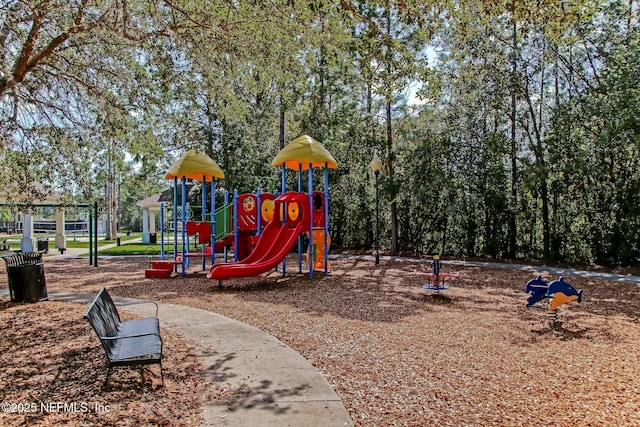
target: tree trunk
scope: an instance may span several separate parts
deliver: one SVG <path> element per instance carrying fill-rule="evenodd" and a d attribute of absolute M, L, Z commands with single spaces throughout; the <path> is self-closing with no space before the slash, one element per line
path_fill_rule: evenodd
<path fill-rule="evenodd" d="M 545 76 L 544 65 L 541 68 L 541 72 L 539 94 L 539 108 L 537 113 L 534 106 L 534 102 L 529 90 L 529 81 L 527 76 L 525 89 L 526 99 L 529 109 L 529 115 L 531 116 L 533 131 L 533 138 L 529 135 L 535 157 L 536 173 L 540 190 L 540 196 L 542 203 L 543 253 L 543 257 L 546 261 L 550 259 L 550 234 L 548 177 L 545 152 L 543 130 L 543 113 Z M 544 58 L 545 48 L 543 43 L 541 57 Z"/>
<path fill-rule="evenodd" d="M 389 196 L 391 200 L 390 206 L 391 226 L 391 254 L 396 256 L 399 252 L 398 224 L 397 211 L 397 193 L 394 178 L 394 169 L 393 169 L 395 157 L 393 150 L 392 115 L 391 112 L 392 104 L 391 81 L 387 81 L 388 86 L 385 107 L 386 111 L 387 149 L 386 164 L 387 162 L 387 171 L 389 179 Z M 386 61 L 387 79 L 391 80 L 391 63 L 392 45 L 388 44 L 387 47 Z M 388 6 L 386 12 L 387 35 L 391 37 L 391 18 L 390 9 Z"/>
<path fill-rule="evenodd" d="M 389 180 L 389 195 L 391 199 L 390 207 L 391 225 L 391 254 L 396 256 L 399 252 L 398 224 L 397 211 L 397 204 L 396 199 L 397 193 L 394 178 L 394 174 L 393 165 L 394 161 L 393 146 L 393 140 L 391 116 L 391 101 L 386 101 L 386 118 L 387 140 L 387 150 L 386 163 Z"/>
<path fill-rule="evenodd" d="M 118 191 L 117 190 L 117 182 L 115 168 L 112 172 L 112 182 L 111 189 L 112 187 L 111 201 L 112 219 L 111 226 L 111 230 L 112 240 L 117 238 L 118 225 L 117 208 L 118 207 L 117 200 Z"/>
<path fill-rule="evenodd" d="M 448 223 L 448 217 L 445 216 L 443 225 L 442 236 L 442 249 L 440 253 L 445 256 L 446 250 L 447 239 Z"/>
<path fill-rule="evenodd" d="M 105 240 L 113 240 L 114 238 L 112 231 L 113 230 L 111 225 L 113 218 L 113 214 L 112 209 L 113 205 L 112 202 L 113 198 L 112 194 L 114 190 L 112 186 L 113 182 L 112 176 L 113 172 L 112 149 L 112 143 L 110 140 L 107 153 L 108 173 L 106 186 L 105 203 L 106 218 L 105 229 Z"/>
<path fill-rule="evenodd" d="M 105 240 L 113 240 L 111 225 L 111 182 L 110 177 L 106 185 L 106 195 L 105 199 L 106 205 L 105 214 L 106 212 L 105 227 Z"/>
<path fill-rule="evenodd" d="M 509 243 L 507 256 L 510 258 L 515 258 L 517 253 L 517 194 L 517 182 L 518 178 L 517 165 L 516 121 L 516 96 L 517 48 L 517 37 L 515 17 L 514 16 L 512 26 L 512 68 L 511 91 L 511 110 L 510 114 L 511 126 L 511 151 L 510 155 L 511 165 L 511 194 L 510 207 L 508 217 L 508 235 Z"/>
<path fill-rule="evenodd" d="M 283 95 L 281 95 L 279 101 L 280 101 L 279 122 L 279 145 L 281 150 L 285 147 L 285 113 L 286 109 Z M 284 90 L 283 84 L 281 90 Z"/>
<path fill-rule="evenodd" d="M 544 138 L 543 121 L 545 82 L 545 62 L 544 64 L 546 43 L 543 38 L 541 57 L 542 65 L 541 69 L 540 88 L 540 100 L 539 113 L 535 135 L 538 145 L 538 149 L 542 163 L 541 187 L 542 207 L 543 235 L 543 258 L 548 261 L 550 258 L 550 224 L 548 180 L 548 175 L 546 165 L 546 158 L 544 148 Z M 534 126 L 536 123 L 534 116 Z"/>

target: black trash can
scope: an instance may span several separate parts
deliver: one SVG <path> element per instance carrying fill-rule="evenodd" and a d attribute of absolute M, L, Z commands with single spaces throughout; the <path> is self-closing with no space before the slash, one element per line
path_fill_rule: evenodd
<path fill-rule="evenodd" d="M 48 299 L 44 270 L 41 253 L 32 252 L 30 253 L 20 253 L 2 258 L 6 263 L 6 267 L 11 302 L 36 302 Z"/>
<path fill-rule="evenodd" d="M 22 271 L 20 267 L 18 267 L 20 260 L 19 254 L 3 257 L 6 264 L 7 279 L 10 296 L 10 300 L 13 302 L 20 302 L 24 301 L 24 286 L 22 278 Z"/>
<path fill-rule="evenodd" d="M 118 237 L 116 239 L 116 246 L 121 246 L 121 239 L 122 238 Z"/>
<path fill-rule="evenodd" d="M 37 242 L 37 248 L 38 252 L 41 252 L 48 253 L 49 247 L 49 243 L 48 238 L 39 238 Z"/>
<path fill-rule="evenodd" d="M 149 243 L 152 244 L 156 244 L 157 242 L 157 233 L 150 233 L 149 238 Z"/>

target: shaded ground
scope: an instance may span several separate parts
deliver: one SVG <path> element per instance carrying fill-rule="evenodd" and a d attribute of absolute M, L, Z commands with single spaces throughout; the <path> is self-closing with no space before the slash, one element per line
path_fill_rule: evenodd
<path fill-rule="evenodd" d="M 163 335 L 165 353 L 164 370 L 164 387 L 161 387 L 160 368 L 113 368 L 107 386 L 103 384 L 107 370 L 105 355 L 95 334 L 87 322 L 82 317 L 87 307 L 71 303 L 49 301 L 36 304 L 0 302 L 0 401 L 3 405 L 0 414 L 0 425 L 22 426 L 27 425 L 154 425 L 179 426 L 194 425 L 200 421 L 203 394 L 208 392 L 199 375 L 200 367 L 189 346 L 178 337 L 165 331 Z"/>
<path fill-rule="evenodd" d="M 636 286 L 576 277 L 566 280 L 585 293 L 583 304 L 570 303 L 561 307 L 554 327 L 543 304 L 526 310 L 525 282 L 534 277 L 533 273 L 474 267 L 448 269 L 460 272 L 460 279 L 450 281 L 450 290 L 433 294 L 421 288 L 423 278 L 412 274 L 414 270 L 426 271 L 428 265 L 404 262 L 384 262 L 376 269 L 371 261 L 335 260 L 331 276 L 319 274 L 310 281 L 303 273 L 282 277 L 278 274 L 226 281 L 222 289 L 194 269 L 187 278 L 144 279 L 145 259 L 102 259 L 99 269 L 88 266 L 86 260 L 45 261 L 48 290 L 96 293 L 105 285 L 113 295 L 154 299 L 211 310 L 261 328 L 300 352 L 325 375 L 342 398 L 356 425 L 368 425 L 640 425 L 640 366 L 636 363 L 640 345 L 640 292 Z M 126 399 L 144 401 L 146 392 L 139 389 Z M 6 287 L 6 275 L 0 271 L 0 287 Z M 6 374 L 10 362 L 4 362 L 0 374 Z M 39 385 L 34 383 L 25 388 L 37 392 Z M 99 350 L 89 334 L 92 351 Z M 59 363 L 64 366 L 70 362 L 63 358 Z M 98 365 L 104 361 L 95 355 Z"/>

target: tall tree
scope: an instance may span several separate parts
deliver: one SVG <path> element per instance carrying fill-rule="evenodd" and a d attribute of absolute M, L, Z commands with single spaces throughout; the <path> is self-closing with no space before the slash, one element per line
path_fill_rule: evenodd
<path fill-rule="evenodd" d="M 386 178 L 384 188 L 385 197 L 388 197 L 390 209 L 391 253 L 396 254 L 400 251 L 399 242 L 398 211 L 397 199 L 398 187 L 395 177 L 395 164 L 397 156 L 393 132 L 394 106 L 399 100 L 398 94 L 402 93 L 409 81 L 416 77 L 416 62 L 424 45 L 419 29 L 429 17 L 415 12 L 424 7 L 428 10 L 428 6 L 387 0 L 382 2 L 374 2 L 363 9 L 367 14 L 357 13 L 365 25 L 363 42 L 359 45 L 362 49 L 362 57 L 367 61 L 363 70 L 370 75 L 372 94 L 381 98 L 384 129 L 381 133 L 381 144 L 376 151 L 384 154 L 385 171 Z M 371 94 L 368 94 L 367 106 L 371 105 Z"/>
<path fill-rule="evenodd" d="M 82 165 L 94 159 L 106 140 L 101 138 L 107 134 L 94 131 L 98 119 L 117 125 L 123 121 L 115 118 L 113 112 L 128 120 L 128 110 L 142 111 L 149 102 L 152 90 L 150 71 L 144 64 L 145 56 L 141 54 L 147 42 L 165 37 L 175 30 L 161 21 L 161 10 L 141 1 L 109 1 L 96 3 L 85 0 L 36 2 L 24 1 L 3 2 L 0 23 L 0 54 L 3 59 L 0 71 L 0 138 L 2 145 L 0 152 L 4 166 L 4 173 L 1 178 L 4 184 L 21 176 L 25 179 L 18 187 L 27 189 L 33 181 L 41 181 L 66 194 L 74 187 L 68 184 L 68 174 L 55 168 L 42 168 L 37 166 L 46 153 L 61 153 L 54 158 L 67 165 Z M 129 138 L 121 142 L 124 149 L 131 152 L 148 149 L 148 145 L 140 143 L 146 138 Z M 21 156 L 30 160 L 25 163 L 13 161 Z M 61 144 L 76 146 L 77 150 L 69 150 Z M 70 153 L 69 157 L 62 159 L 62 153 Z M 83 168 L 73 167 L 76 172 Z M 75 175 L 82 182 L 81 175 Z"/>

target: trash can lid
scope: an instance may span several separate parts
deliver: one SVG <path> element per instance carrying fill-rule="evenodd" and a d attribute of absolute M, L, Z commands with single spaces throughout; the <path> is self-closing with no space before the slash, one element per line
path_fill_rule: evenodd
<path fill-rule="evenodd" d="M 18 267 L 28 265 L 34 265 L 42 263 L 42 254 L 37 252 L 27 252 L 25 253 L 18 253 L 13 255 L 2 257 L 2 258 L 6 263 L 7 267 Z"/>
<path fill-rule="evenodd" d="M 21 254 L 14 254 L 16 255 L 5 256 L 1 258 L 6 262 L 7 267 L 13 267 L 18 266 L 22 263 L 22 259 Z"/>

